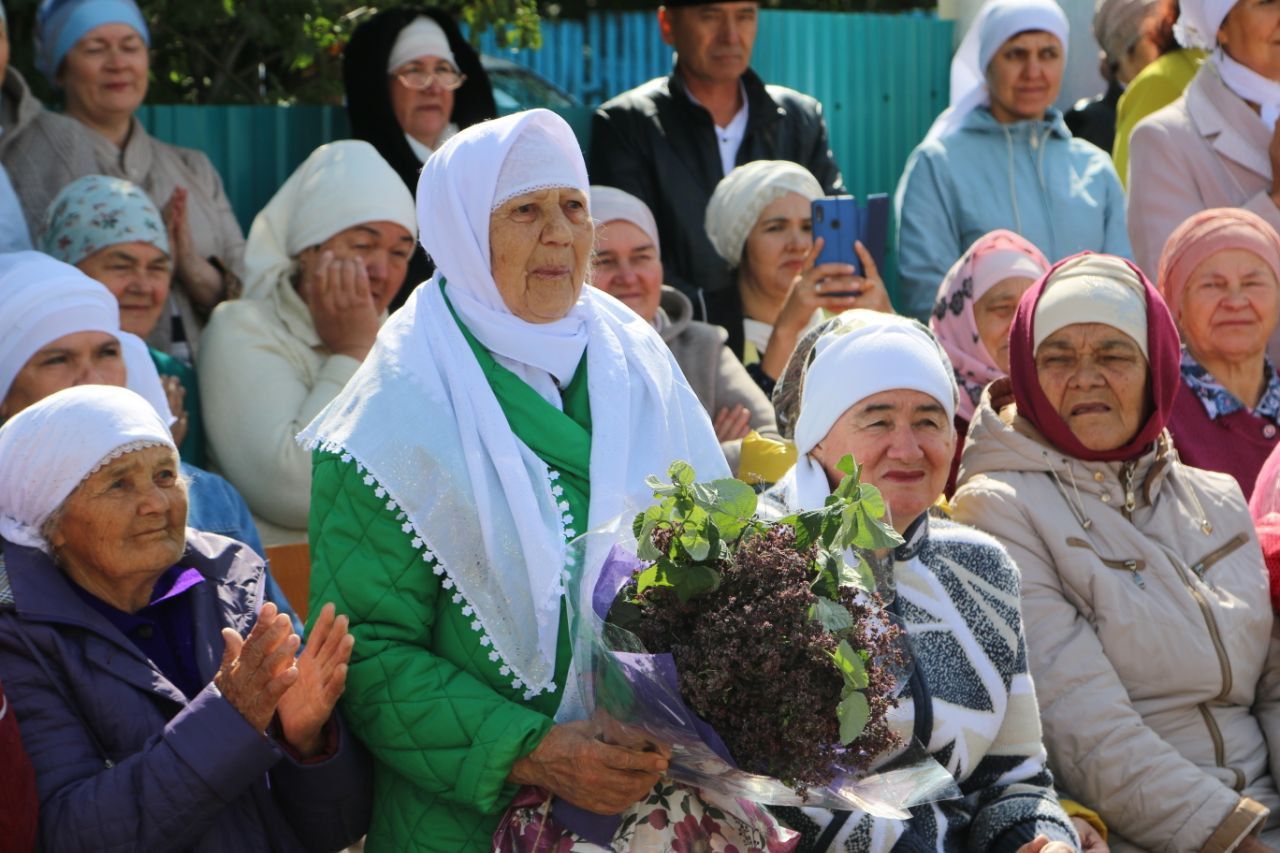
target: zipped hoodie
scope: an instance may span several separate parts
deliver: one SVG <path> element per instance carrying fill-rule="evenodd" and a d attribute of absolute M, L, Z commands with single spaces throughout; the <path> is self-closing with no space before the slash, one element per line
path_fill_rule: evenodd
<path fill-rule="evenodd" d="M 1146 453 L 1129 462 L 1095 462 L 1065 457 L 1010 405 L 997 412 L 990 401 L 1009 386 L 1004 379 L 987 388 L 970 428 L 953 505 L 955 519 L 992 534 L 1009 550 L 1022 574 L 1022 603 L 1031 671 L 1035 681 L 1051 768 L 1062 793 L 1097 809 L 1113 833 L 1112 850 L 1132 844 L 1149 851 L 1225 851 L 1263 824 L 1274 824 L 1280 803 L 1269 767 L 1280 749 L 1280 646 L 1273 644 L 1267 575 L 1244 499 L 1233 477 L 1182 465 L 1166 430 Z"/>
<path fill-rule="evenodd" d="M 973 110 L 954 133 L 918 146 L 909 157 L 895 197 L 900 284 L 894 302 L 904 313 L 927 321 L 939 285 L 954 262 L 980 237 L 999 228 L 1014 231 L 1036 245 L 1053 263 L 1087 249 L 1128 258 L 1132 257 L 1125 221 L 1125 196 L 1108 154 L 1089 143 L 1072 137 L 1059 111 L 1050 108 L 1044 119 L 1000 124 L 986 107 Z"/>

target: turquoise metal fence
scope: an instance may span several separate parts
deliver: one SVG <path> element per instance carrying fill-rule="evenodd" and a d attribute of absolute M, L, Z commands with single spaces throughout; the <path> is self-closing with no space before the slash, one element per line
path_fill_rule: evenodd
<path fill-rule="evenodd" d="M 810 93 L 824 104 L 832 147 L 851 193 L 893 192 L 906 158 L 947 102 L 952 24 L 927 15 L 899 15 L 766 11 L 762 13 L 752 64 L 765 80 Z M 332 107 L 213 107 L 147 106 L 139 117 L 161 139 L 205 150 L 219 169 L 236 214 L 245 228 L 286 177 L 315 146 L 347 135 L 345 111 Z M 531 68 L 588 104 L 597 104 L 612 95 L 670 71 L 672 53 L 659 36 L 655 13 L 597 13 L 582 21 L 544 21 L 544 46 L 538 51 L 506 51 L 498 49 L 491 34 L 481 39 L 481 49 Z M 589 143 L 590 109 L 563 110 L 585 148 Z"/>

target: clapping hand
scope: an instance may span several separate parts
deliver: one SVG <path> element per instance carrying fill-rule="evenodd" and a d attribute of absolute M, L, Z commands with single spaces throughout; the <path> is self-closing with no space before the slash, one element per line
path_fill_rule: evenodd
<path fill-rule="evenodd" d="M 323 731 L 343 690 L 355 639 L 348 631 L 348 616 L 337 616 L 334 604 L 325 604 L 311 631 L 307 645 L 296 661 L 297 679 L 281 698 L 277 708 L 284 740 L 295 750 L 306 758 L 324 751 Z"/>
<path fill-rule="evenodd" d="M 263 606 L 256 623 L 247 638 L 242 638 L 233 628 L 222 629 L 225 646 L 221 667 L 214 677 L 214 683 L 225 698 L 257 732 L 265 732 L 276 712 L 277 706 L 285 692 L 298 680 L 299 673 L 294 661 L 294 654 L 300 643 L 288 616 L 280 613 L 274 604 L 268 603 Z"/>

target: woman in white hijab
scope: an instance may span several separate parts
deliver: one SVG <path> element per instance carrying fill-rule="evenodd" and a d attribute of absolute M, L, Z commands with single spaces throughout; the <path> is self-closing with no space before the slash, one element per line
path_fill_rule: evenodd
<path fill-rule="evenodd" d="M 928 516 L 947 480 L 957 435 L 952 421 L 959 396 L 951 364 L 933 335 L 914 320 L 857 309 L 831 319 L 812 347 L 794 355 L 802 364 L 788 366 L 784 381 L 800 383 L 799 395 L 781 393 L 780 399 L 790 399 L 799 460 L 793 470 L 763 497 L 763 505 L 780 515 L 821 508 L 842 476 L 836 465 L 849 454 L 861 465 L 863 481 L 880 489 L 895 528 L 907 541 L 894 552 L 887 594 L 911 641 L 916 664 L 893 723 L 905 740 L 912 735 L 952 774 L 963 796 L 913 808 L 909 820 L 894 820 L 815 809 L 774 809 L 786 823 L 803 833 L 800 851 L 968 850 L 1066 853 L 1077 849 L 1076 831 L 1057 803 L 1042 741 L 1036 697 L 1027 666 L 1017 570 L 1004 547 L 973 529 Z"/>
<path fill-rule="evenodd" d="M 268 546 L 305 540 L 310 491 L 310 456 L 294 444 L 294 437 L 346 384 L 372 347 L 391 300 L 401 286 L 415 243 L 416 224 L 412 197 L 395 172 L 368 142 L 343 140 L 318 148 L 291 176 L 253 222 L 245 254 L 246 298 L 219 306 L 206 329 L 198 366 L 204 422 L 213 462 L 245 496 Z"/>
<path fill-rule="evenodd" d="M 1255 0 L 1183 0 L 1175 33 L 1181 46 L 1212 52 L 1179 100 L 1145 118 L 1130 135 L 1129 200 L 1129 229 L 1136 260 L 1148 275 L 1156 274 L 1159 256 L 1168 238 L 1181 223 L 1203 209 L 1245 207 L 1280 231 L 1280 132 L 1276 131 L 1280 108 L 1280 56 L 1274 43 L 1280 20 L 1280 6 Z M 1273 341 L 1271 356 L 1280 352 Z"/>
<path fill-rule="evenodd" d="M 1051 262 L 1087 249 L 1128 256 L 1123 189 L 1107 154 L 1089 143 L 1074 138 L 1054 104 L 1060 92 L 1070 33 L 1066 16 L 1054 0 L 987 0 L 955 55 L 951 71 L 951 106 L 938 118 L 908 160 L 895 197 L 901 287 L 896 301 L 902 313 L 926 320 L 938 286 L 956 260 L 981 236 L 999 228 L 1015 232 L 1041 249 Z"/>
<path fill-rule="evenodd" d="M 586 285 L 593 234 L 585 166 L 569 125 L 548 110 L 533 110 L 467 128 L 443 145 L 425 165 L 417 192 L 420 234 L 438 269 L 381 331 L 375 349 L 344 390 L 299 437 L 316 450 L 311 518 L 312 596 L 335 597 L 357 638 L 345 708 L 375 759 L 379 793 L 368 843 L 381 849 L 488 851 L 501 814 L 520 786 L 535 786 L 597 814 L 619 814 L 643 799 L 668 765 L 663 753 L 604 744 L 582 714 L 562 588 L 570 539 L 649 502 L 645 475 L 664 472 L 675 459 L 689 460 L 701 477 L 725 476 L 727 467 L 709 420 L 653 326 L 617 301 Z"/>

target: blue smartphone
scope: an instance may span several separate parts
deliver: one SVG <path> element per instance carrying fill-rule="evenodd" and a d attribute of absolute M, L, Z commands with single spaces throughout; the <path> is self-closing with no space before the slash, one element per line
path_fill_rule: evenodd
<path fill-rule="evenodd" d="M 855 243 L 860 240 L 871 254 L 878 267 L 883 268 L 887 240 L 889 201 L 887 194 L 868 195 L 865 204 L 860 205 L 855 196 L 845 195 L 815 199 L 811 204 L 812 227 L 815 240 L 821 236 L 824 240 L 823 248 L 814 264 L 841 263 L 852 265 L 857 276 L 864 276 L 863 266 L 855 248 Z M 855 293 L 831 295 L 860 295 Z"/>

